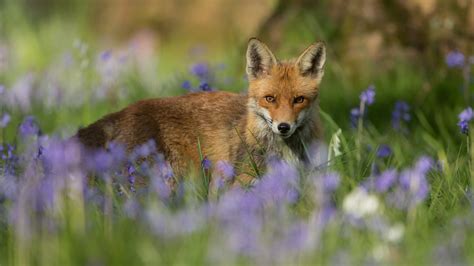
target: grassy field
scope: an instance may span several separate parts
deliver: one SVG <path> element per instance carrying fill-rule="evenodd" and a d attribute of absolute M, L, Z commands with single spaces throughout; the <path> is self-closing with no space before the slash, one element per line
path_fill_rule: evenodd
<path fill-rule="evenodd" d="M 328 42 L 328 60 L 321 90 L 321 114 L 325 132 L 325 144 L 311 149 L 317 162 L 311 171 L 296 169 L 280 161 L 272 161 L 273 170 L 263 175 L 259 183 L 248 189 L 227 190 L 223 181 L 233 178 L 233 169 L 224 163 L 219 164 L 226 174 L 214 184 L 221 190 L 218 199 L 207 200 L 207 164 L 178 185 L 177 191 L 170 190 L 171 170 L 159 155 L 154 153 L 152 144 L 147 144 L 127 156 L 119 146 L 87 158 L 86 168 L 78 161 L 79 147 L 63 140 L 73 135 L 79 127 L 89 124 L 107 113 L 116 111 L 139 99 L 177 95 L 208 89 L 241 92 L 248 86 L 244 74 L 246 40 L 230 45 L 227 52 L 221 55 L 182 51 L 171 45 L 161 47 L 156 54 L 143 56 L 132 46 L 104 49 L 78 24 L 61 24 L 59 20 L 36 26 L 28 23 L 12 4 L 2 27 L 7 45 L 0 48 L 0 77 L 0 265 L 326 265 L 401 265 L 469 265 L 474 263 L 474 204 L 473 200 L 474 146 L 468 127 L 474 115 L 468 108 L 472 102 L 473 58 L 454 51 L 439 58 L 440 64 L 430 71 L 408 60 L 394 61 L 389 69 L 377 70 L 377 66 L 368 64 L 366 74 L 355 78 L 349 75 Z M 289 42 L 276 55 L 284 58 L 314 41 L 306 29 L 295 27 L 287 34 Z M 147 155 L 155 157 L 156 164 L 136 164 L 134 158 Z M 95 172 L 96 182 L 87 182 L 86 173 Z M 324 28 L 319 33 L 324 37 Z"/>

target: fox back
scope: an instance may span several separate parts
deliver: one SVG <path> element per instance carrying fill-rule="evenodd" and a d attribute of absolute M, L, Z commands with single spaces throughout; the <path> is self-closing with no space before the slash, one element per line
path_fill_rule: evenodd
<path fill-rule="evenodd" d="M 76 136 L 88 149 L 106 148 L 109 142 L 117 142 L 125 145 L 128 151 L 150 140 L 154 140 L 159 152 L 163 153 L 177 176 L 184 176 L 191 168 L 200 166 L 202 155 L 209 159 L 213 166 L 219 161 L 226 161 L 232 164 L 244 181 L 250 180 L 259 173 L 249 169 L 250 161 L 260 167 L 265 167 L 265 158 L 271 155 L 277 156 L 291 163 L 308 162 L 306 149 L 311 143 L 320 139 L 321 133 L 318 111 L 319 84 L 322 78 L 325 59 L 325 47 L 323 43 L 316 43 L 307 48 L 296 60 L 279 61 L 265 44 L 254 38 L 249 41 L 247 52 L 247 65 L 246 70 L 249 81 L 248 95 L 225 92 L 211 92 L 191 93 L 183 96 L 139 101 L 118 112 L 107 115 L 89 126 L 78 131 Z M 212 168 L 212 173 L 219 170 Z"/>

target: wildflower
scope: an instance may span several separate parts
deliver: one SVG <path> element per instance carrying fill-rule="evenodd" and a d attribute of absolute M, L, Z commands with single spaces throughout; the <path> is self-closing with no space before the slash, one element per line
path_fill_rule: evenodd
<path fill-rule="evenodd" d="M 193 90 L 192 86 L 190 81 L 187 80 L 183 82 L 181 86 L 183 88 L 189 91 Z"/>
<path fill-rule="evenodd" d="M 360 98 L 361 102 L 362 102 L 367 105 L 371 105 L 374 103 L 375 99 L 375 87 L 374 85 L 370 85 L 366 90 L 361 93 Z"/>
<path fill-rule="evenodd" d="M 128 177 L 128 181 L 130 186 L 130 190 L 131 192 L 135 192 L 135 179 L 136 181 L 135 175 L 135 171 L 136 171 L 133 165 L 131 164 L 127 167 Z"/>
<path fill-rule="evenodd" d="M 420 173 L 424 175 L 425 174 L 433 167 L 433 161 L 430 157 L 424 156 L 423 156 L 419 158 L 415 166 L 415 169 Z"/>
<path fill-rule="evenodd" d="M 343 210 L 350 215 L 358 219 L 375 214 L 379 208 L 379 202 L 378 198 L 374 195 L 369 194 L 362 188 L 356 188 L 349 194 L 344 198 L 343 205 Z"/>
<path fill-rule="evenodd" d="M 0 118 L 0 128 L 5 128 L 9 123 L 11 119 L 11 117 L 8 113 L 4 113 Z"/>
<path fill-rule="evenodd" d="M 340 182 L 340 178 L 338 174 L 336 173 L 328 173 L 322 177 L 323 184 L 323 188 L 325 192 L 332 192 L 336 190 L 339 186 Z"/>
<path fill-rule="evenodd" d="M 107 50 L 103 52 L 100 55 L 100 59 L 103 61 L 107 61 L 111 58 L 112 54 L 110 50 Z"/>
<path fill-rule="evenodd" d="M 376 156 L 379 158 L 384 158 L 389 157 L 392 153 L 392 148 L 391 150 L 390 146 L 383 144 L 382 146 L 381 144 L 377 150 Z"/>
<path fill-rule="evenodd" d="M 195 75 L 202 80 L 207 80 L 209 77 L 209 68 L 207 64 L 203 63 L 197 63 L 193 65 L 192 65 L 190 69 L 190 72 Z"/>
<path fill-rule="evenodd" d="M 39 135 L 40 131 L 40 130 L 35 118 L 32 116 L 27 116 L 23 121 L 20 126 L 19 128 L 20 134 L 24 137 L 26 136 Z"/>
<path fill-rule="evenodd" d="M 396 170 L 391 169 L 391 170 L 384 171 L 382 174 L 375 179 L 375 190 L 381 193 L 388 191 L 390 188 L 395 182 L 397 180 L 398 174 Z"/>
<path fill-rule="evenodd" d="M 446 63 L 449 68 L 463 67 L 464 66 L 465 58 L 464 54 L 458 51 L 451 51 L 446 55 L 445 60 Z"/>
<path fill-rule="evenodd" d="M 296 202 L 299 196 L 299 193 L 297 189 L 299 176 L 297 170 L 294 166 L 290 165 L 283 161 L 279 160 L 276 160 L 270 163 L 269 171 L 261 178 L 260 182 L 256 183 L 255 190 L 259 194 L 266 200 L 277 204 L 283 202 L 292 203 Z"/>
<path fill-rule="evenodd" d="M 201 164 L 202 168 L 205 170 L 209 170 L 211 167 L 211 161 L 205 156 L 202 161 Z"/>
<path fill-rule="evenodd" d="M 356 128 L 358 123 L 358 121 L 361 116 L 360 109 L 358 108 L 353 108 L 352 110 L 351 108 L 350 116 L 351 126 L 354 128 Z"/>
<path fill-rule="evenodd" d="M 407 122 L 411 120 L 411 116 L 409 112 L 410 108 L 410 107 L 407 102 L 401 101 L 396 101 L 394 109 L 392 113 L 392 126 L 395 130 L 399 130 L 401 127 L 401 123 L 404 122 L 402 121 Z"/>
<path fill-rule="evenodd" d="M 396 243 L 400 242 L 401 238 L 402 239 L 405 232 L 404 224 L 398 223 L 394 225 L 389 227 L 388 229 L 385 233 L 385 237 L 389 242 Z"/>
<path fill-rule="evenodd" d="M 224 180 L 229 181 L 233 178 L 235 174 L 234 169 L 232 165 L 225 161 L 219 161 L 216 163 L 216 167 L 224 179 Z"/>
<path fill-rule="evenodd" d="M 5 91 L 5 86 L 0 84 L 0 95 L 4 93 Z"/>
<path fill-rule="evenodd" d="M 469 131 L 469 126 L 467 121 L 463 120 L 459 122 L 458 123 L 457 125 L 459 126 L 461 133 L 462 133 L 467 135 Z"/>
<path fill-rule="evenodd" d="M 429 190 L 429 185 L 426 176 L 427 172 L 432 168 L 433 162 L 431 158 L 425 156 L 418 159 L 418 160 L 414 168 L 405 170 L 401 173 L 399 178 L 400 186 L 403 191 L 405 195 L 405 199 L 402 201 L 407 201 L 408 199 L 410 205 L 416 204 L 422 201 L 427 197 Z"/>
<path fill-rule="evenodd" d="M 471 107 L 469 107 L 465 109 L 458 115 L 460 121 L 471 121 L 474 117 L 474 113 Z"/>
<path fill-rule="evenodd" d="M 465 109 L 458 115 L 460 121 L 459 121 L 457 125 L 459 126 L 461 133 L 465 134 L 467 135 L 469 131 L 469 123 L 474 117 L 474 113 L 471 107 L 469 107 Z"/>
<path fill-rule="evenodd" d="M 149 140 L 149 141 L 141 145 L 134 149 L 132 156 L 132 159 L 143 158 L 147 157 L 156 152 L 156 144 L 154 140 L 152 139 Z"/>
<path fill-rule="evenodd" d="M 205 82 L 207 81 L 202 81 L 199 86 L 199 89 L 202 91 L 212 91 L 212 89 L 209 84 L 210 83 Z"/>

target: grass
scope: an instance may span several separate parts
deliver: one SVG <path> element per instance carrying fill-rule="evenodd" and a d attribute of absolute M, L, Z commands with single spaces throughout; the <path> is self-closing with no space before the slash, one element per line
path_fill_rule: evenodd
<path fill-rule="evenodd" d="M 162 196 L 160 183 L 138 188 L 135 194 L 129 190 L 127 180 L 104 179 L 83 194 L 71 184 L 56 192 L 52 208 L 36 212 L 28 193 L 32 187 L 40 187 L 42 180 L 29 179 L 18 188 L 15 200 L 4 197 L 7 179 L 23 180 L 28 174 L 28 167 L 34 167 L 35 177 L 41 167 L 28 159 L 29 140 L 18 136 L 17 129 L 25 115 L 35 115 L 44 135 L 69 137 L 81 126 L 89 124 L 107 113 L 118 110 L 139 99 L 184 94 L 185 90 L 180 88 L 182 82 L 189 78 L 195 85 L 199 82 L 188 73 L 188 61 L 168 52 L 166 45 L 159 53 L 172 54 L 152 61 L 156 63 L 159 86 L 148 86 L 138 63 L 130 59 L 120 68 L 104 97 L 95 97 L 106 79 L 97 70 L 101 63 L 98 59 L 101 51 L 91 43 L 87 53 L 81 53 L 80 45 L 74 46 L 74 34 L 61 35 L 66 32 L 82 32 L 75 25 L 64 27 L 54 21 L 36 28 L 20 20 L 16 30 L 11 26 L 19 15 L 12 5 L 7 37 L 10 44 L 22 44 L 13 48 L 12 67 L 0 72 L 0 84 L 5 84 L 9 91 L 17 89 L 14 84 L 27 73 L 34 73 L 33 96 L 28 99 L 30 107 L 22 108 L 2 97 L 0 116 L 4 111 L 12 114 L 12 121 L 0 134 L 1 144 L 12 143 L 17 145 L 20 161 L 15 177 L 5 174 L 5 162 L 1 160 L 0 198 L 0 265 L 74 265 L 95 264 L 118 265 L 171 265 L 222 264 L 237 265 L 270 263 L 310 265 L 319 264 L 364 264 L 368 263 L 418 265 L 432 264 L 473 263 L 474 238 L 472 185 L 473 163 L 471 141 L 457 129 L 457 114 L 471 103 L 458 89 L 463 83 L 461 71 L 441 65 L 428 75 L 418 66 L 402 60 L 383 72 L 377 72 L 375 66 L 364 66 L 368 73 L 358 78 L 352 78 L 335 54 L 329 54 L 326 72 L 321 91 L 321 114 L 324 126 L 326 144 L 340 128 L 340 155 L 333 159 L 329 168 L 340 175 L 340 186 L 328 196 L 337 211 L 327 225 L 310 233 L 319 236 L 316 245 L 284 244 L 282 250 L 274 247 L 299 222 L 307 222 L 320 212 L 322 202 L 314 199 L 317 195 L 306 182 L 312 182 L 311 177 L 303 176 L 299 189 L 300 197 L 296 203 L 282 205 L 282 209 L 270 201 L 258 215 L 264 220 L 262 228 L 246 219 L 248 205 L 229 212 L 234 222 L 221 223 L 219 213 L 202 218 L 212 206 L 245 199 L 222 194 L 217 203 L 207 201 L 207 190 L 200 182 L 209 182 L 206 170 L 195 173 L 182 185 L 183 191 L 176 201 Z M 392 168 L 402 171 L 413 166 L 421 155 L 429 155 L 437 165 L 427 176 L 430 191 L 425 199 L 407 209 L 397 209 L 390 204 L 390 193 L 373 193 L 381 203 L 376 215 L 355 222 L 348 217 L 343 207 L 344 201 L 351 192 L 373 175 L 375 165 L 381 171 Z M 211 66 L 224 62 L 227 69 L 215 71 L 213 85 L 221 89 L 238 92 L 247 86 L 243 78 L 244 51 L 241 46 L 231 47 L 229 55 L 212 61 Z M 349 112 L 359 105 L 359 92 L 374 83 L 377 97 L 359 130 L 350 128 Z M 406 134 L 393 130 L 390 123 L 393 106 L 397 100 L 407 101 L 411 106 L 411 120 L 406 125 Z M 252 236 L 258 228 L 259 245 L 252 251 L 241 253 L 234 251 L 231 240 Z M 377 218 L 390 225 L 401 224 L 405 230 L 400 240 L 391 242 L 383 238 L 391 226 L 378 228 Z M 54 84 L 65 91 L 65 97 L 49 106 L 45 103 Z M 377 158 L 377 149 L 382 143 L 390 146 L 392 153 L 388 158 Z M 311 36 L 304 27 L 286 34 L 306 39 Z M 74 61 L 68 69 L 60 62 L 64 52 L 70 52 Z M 58 34 L 71 41 L 57 44 Z M 318 23 L 313 21 L 315 31 L 324 31 Z M 148 173 L 150 178 L 163 173 Z M 117 93 L 124 88 L 125 94 Z"/>

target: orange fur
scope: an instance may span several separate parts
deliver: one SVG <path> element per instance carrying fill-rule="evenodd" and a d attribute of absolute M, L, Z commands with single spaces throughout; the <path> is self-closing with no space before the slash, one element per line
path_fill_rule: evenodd
<path fill-rule="evenodd" d="M 155 140 L 158 149 L 170 163 L 177 176 L 184 176 L 190 167 L 199 167 L 201 163 L 198 148 L 198 140 L 201 145 L 202 152 L 214 164 L 221 159 L 227 161 L 235 166 L 242 179 L 248 182 L 256 173 L 248 166 L 250 159 L 263 168 L 266 155 L 274 154 L 290 161 L 306 161 L 305 146 L 321 137 L 321 132 L 318 113 L 318 90 L 322 73 L 312 72 L 301 67 L 301 59 L 290 61 L 278 62 L 266 47 L 255 39 L 251 39 L 249 49 L 252 62 L 248 62 L 249 84 L 248 96 L 226 92 L 211 92 L 191 93 L 183 96 L 139 101 L 118 112 L 110 114 L 87 127 L 78 130 L 77 137 L 87 148 L 105 148 L 109 142 L 115 141 L 124 144 L 129 151 L 151 139 Z M 273 132 L 269 123 L 262 118 L 262 111 L 275 121 L 295 123 L 295 130 L 291 136 L 284 138 Z M 305 97 L 302 103 L 295 103 L 295 97 Z M 275 97 L 275 102 L 271 103 L 266 100 L 266 96 Z M 252 54 L 251 45 L 256 45 L 259 50 L 255 50 L 256 54 Z M 304 117 L 300 125 L 296 124 L 302 113 Z"/>

